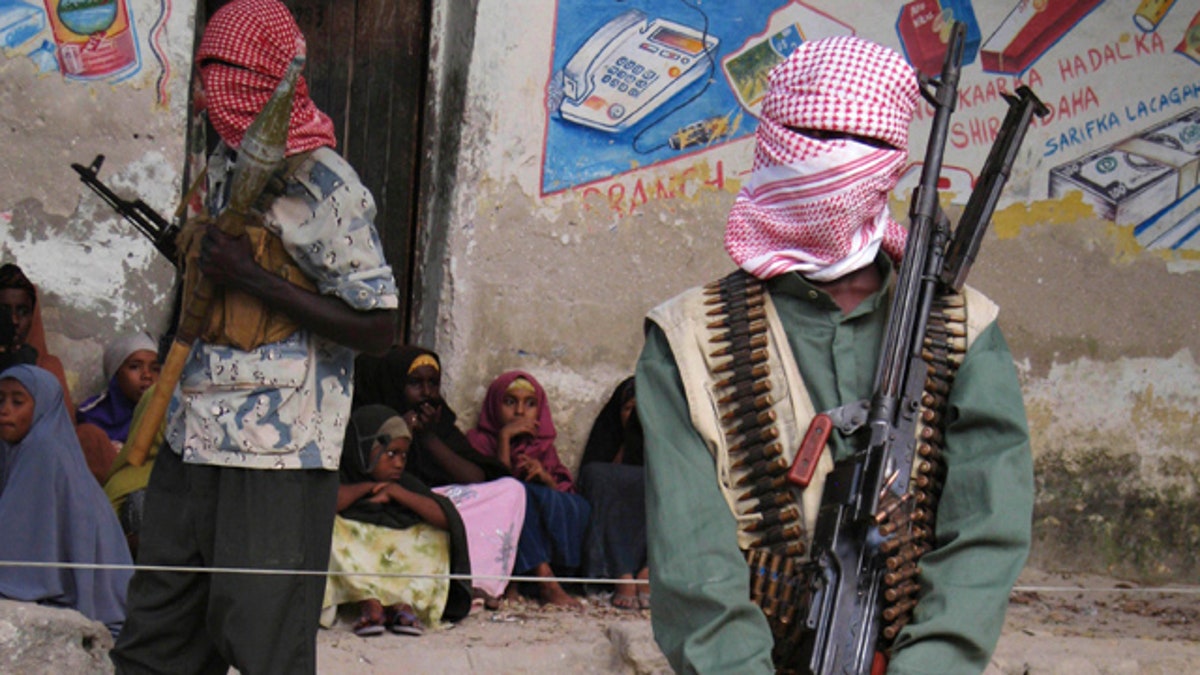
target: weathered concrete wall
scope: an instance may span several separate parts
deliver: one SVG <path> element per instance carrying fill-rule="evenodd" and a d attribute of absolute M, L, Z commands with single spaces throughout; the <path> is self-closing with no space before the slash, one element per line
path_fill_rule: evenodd
<path fill-rule="evenodd" d="M 1200 72 L 1193 46 L 1198 38 L 1196 7 L 1178 2 L 1154 25 L 1135 23 L 1136 3 L 1107 1 L 1082 16 L 1055 22 L 1057 34 L 1017 71 L 985 70 L 979 45 L 966 66 L 947 157 L 950 211 L 958 213 L 1006 108 L 998 93 L 1026 82 L 1053 108 L 1053 115 L 1031 129 L 971 281 L 1002 305 L 1001 320 L 1023 378 L 1040 484 L 1035 560 L 1046 566 L 1111 570 L 1141 576 L 1195 580 L 1200 529 L 1197 381 L 1198 253 L 1194 241 L 1154 240 L 1147 224 L 1158 209 L 1174 203 L 1173 223 L 1195 211 L 1195 144 L 1179 149 L 1194 156 L 1167 168 L 1169 190 L 1133 209 L 1144 186 L 1107 195 L 1052 179 L 1052 172 L 1070 174 L 1073 163 L 1099 165 L 1089 154 L 1101 150 L 1125 162 L 1115 147 L 1200 107 Z M 436 301 L 438 321 L 425 323 L 419 339 L 443 353 L 450 400 L 469 424 L 490 379 L 507 368 L 527 368 L 547 385 L 567 464 L 576 463 L 592 419 L 617 382 L 631 371 L 641 345 L 642 317 L 648 309 L 677 292 L 732 269 L 721 243 L 725 216 L 751 164 L 752 135 L 743 134 L 660 161 L 630 163 L 600 177 L 548 186 L 545 178 L 554 160 L 583 175 L 603 158 L 581 146 L 573 156 L 553 139 L 570 124 L 546 109 L 558 102 L 555 71 L 603 21 L 633 6 L 698 27 L 697 13 L 654 3 L 590 3 L 591 24 L 575 1 L 508 3 L 480 0 L 463 117 L 453 122 L 462 139 L 447 222 L 426 224 L 444 236 L 438 289 L 424 289 Z M 920 3 L 818 0 L 777 4 L 808 36 L 847 31 L 898 48 L 903 46 L 898 26 L 929 18 L 904 14 Z M 987 40 L 1035 4 L 972 3 L 985 50 L 999 51 Z M 921 161 L 931 110 L 926 107 L 912 126 L 912 162 Z M 764 21 L 761 3 L 734 3 L 735 22 Z M 893 212 L 903 219 L 915 170 L 903 183 Z M 704 5 L 715 35 L 731 27 L 716 20 L 726 9 Z M 740 48 L 741 42 L 721 43 L 718 61 Z M 635 143 L 628 134 L 611 134 L 610 146 Z M 718 63 L 711 87 L 728 87 Z M 1183 124 L 1189 137 L 1200 131 L 1196 116 Z"/>
<path fill-rule="evenodd" d="M 55 55 L 70 52 L 75 35 L 56 38 L 48 6 L 59 7 L 58 1 L 5 4 L 5 20 L 21 19 L 0 38 L 0 135 L 0 261 L 18 263 L 39 288 L 50 351 L 63 360 L 76 402 L 103 387 L 100 363 L 103 347 L 112 336 L 130 330 L 164 330 L 173 273 L 171 267 L 141 235 L 80 182 L 70 163 L 89 165 L 98 153 L 106 156 L 99 176 L 125 199 L 140 198 L 169 218 L 181 192 L 195 3 L 140 0 L 110 4 L 116 16 L 109 39 L 117 53 L 110 63 L 129 63 L 115 72 L 79 57 L 65 57 L 76 73 L 64 72 Z M 125 8 L 132 21 L 132 34 L 120 29 Z"/>
<path fill-rule="evenodd" d="M 951 212 L 962 204 L 1005 107 L 997 92 L 1027 82 L 1054 108 L 1054 117 L 1032 128 L 971 281 L 1002 304 L 1001 320 L 1023 376 L 1039 474 L 1037 559 L 1047 565 L 1109 568 L 1122 573 L 1194 580 L 1200 533 L 1197 398 L 1198 237 L 1173 236 L 1164 223 L 1185 227 L 1197 209 L 1195 124 L 1175 128 L 1175 159 L 1136 161 L 1129 190 L 1101 194 L 1051 179 L 1078 164 L 1108 168 L 1089 154 L 1147 141 L 1146 131 L 1200 108 L 1196 7 L 1178 2 L 1147 31 L 1133 21 L 1138 5 L 1107 0 L 1082 17 L 1053 24 L 1063 29 L 1015 72 L 985 71 L 979 51 L 1018 10 L 1059 5 L 1010 1 L 973 7 L 983 42 L 966 68 L 946 162 Z M 602 21 L 633 6 L 697 28 L 700 16 L 683 3 L 607 2 L 481 0 L 476 3 L 435 3 L 434 65 L 427 150 L 438 179 L 425 187 L 417 339 L 444 354 L 450 400 L 469 425 L 489 380 L 505 368 L 529 368 L 548 386 L 567 464 L 576 464 L 592 419 L 617 382 L 631 371 L 640 348 L 642 316 L 659 301 L 732 268 L 720 244 L 726 214 L 751 164 L 753 117 L 735 104 L 726 119 L 725 136 L 672 155 L 630 152 L 615 169 L 608 148 L 634 145 L 636 132 L 588 135 L 591 145 L 572 145 L 569 124 L 547 110 L 563 97 L 556 72 Z M 54 64 L 49 19 L 42 2 L 9 3 L 5 19 L 24 11 L 0 39 L 0 259 L 16 261 L 41 286 L 51 350 L 65 361 L 77 400 L 99 389 L 101 346 L 119 330 L 163 329 L 172 271 L 145 239 L 80 184 L 68 164 L 107 155 L 101 178 L 166 214 L 174 210 L 181 190 L 189 65 L 195 4 L 129 0 L 139 50 L 129 71 L 93 79 L 66 77 Z M 750 0 L 697 8 L 713 18 L 718 63 L 771 30 L 794 23 L 809 38 L 849 31 L 894 47 L 904 47 L 896 26 L 929 18 L 901 13 L 917 6 L 866 0 L 779 2 L 776 13 Z M 698 105 L 730 88 L 719 63 Z M 911 130 L 916 163 L 929 128 L 926 109 Z M 702 115 L 674 117 L 670 128 L 715 114 L 708 108 Z M 903 218 L 908 177 L 893 207 Z"/>

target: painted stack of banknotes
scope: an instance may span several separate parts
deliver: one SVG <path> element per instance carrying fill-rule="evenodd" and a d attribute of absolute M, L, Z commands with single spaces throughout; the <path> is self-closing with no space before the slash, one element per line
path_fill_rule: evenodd
<path fill-rule="evenodd" d="M 1101 217 L 1121 225 L 1133 225 L 1136 240 L 1146 249 L 1200 249 L 1200 108 L 1194 108 L 1119 142 L 1052 169 L 1049 178 L 1049 197 L 1060 198 L 1071 190 L 1081 190 L 1085 201 L 1094 205 Z"/>

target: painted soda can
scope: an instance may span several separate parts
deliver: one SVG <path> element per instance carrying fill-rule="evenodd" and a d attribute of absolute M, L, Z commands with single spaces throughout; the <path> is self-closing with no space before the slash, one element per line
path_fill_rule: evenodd
<path fill-rule="evenodd" d="M 138 51 L 136 35 L 126 0 L 44 0 L 51 25 L 61 72 L 67 77 L 75 79 L 109 79 L 130 73 L 138 65 Z"/>
<path fill-rule="evenodd" d="M 1154 30 L 1165 15 L 1171 8 L 1176 0 L 1142 0 L 1134 14 L 1133 20 L 1136 26 L 1144 32 L 1150 32 Z"/>

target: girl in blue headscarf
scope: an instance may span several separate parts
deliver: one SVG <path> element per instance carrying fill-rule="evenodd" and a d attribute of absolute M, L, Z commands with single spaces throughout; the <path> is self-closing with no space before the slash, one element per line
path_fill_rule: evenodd
<path fill-rule="evenodd" d="M 0 558 L 5 561 L 129 565 L 133 564 L 122 530 L 105 495 L 89 471 L 63 400 L 62 388 L 53 374 L 35 366 L 18 364 L 0 373 Z M 124 623 L 126 586 L 132 575 L 131 569 L 89 569 L 0 566 L 0 598 L 71 608 L 106 625 L 115 637 Z"/>

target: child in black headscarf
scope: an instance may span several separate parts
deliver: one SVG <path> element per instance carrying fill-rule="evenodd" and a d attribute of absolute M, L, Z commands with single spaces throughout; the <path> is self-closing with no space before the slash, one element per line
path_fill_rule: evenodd
<path fill-rule="evenodd" d="M 448 573 L 469 574 L 470 569 L 463 524 L 451 501 L 430 491 L 422 482 L 404 471 L 412 438 L 407 425 L 393 409 L 374 404 L 355 411 L 348 426 L 339 472 L 339 486 L 330 565 L 330 572 L 379 572 L 411 576 L 330 575 L 323 604 L 327 610 L 347 602 L 359 602 L 360 617 L 353 631 L 363 637 L 391 632 L 419 636 L 427 625 L 436 625 L 442 620 L 456 621 L 468 613 L 471 600 L 469 584 L 429 576 Z M 331 623 L 332 612 L 327 612 L 326 623 Z"/>

